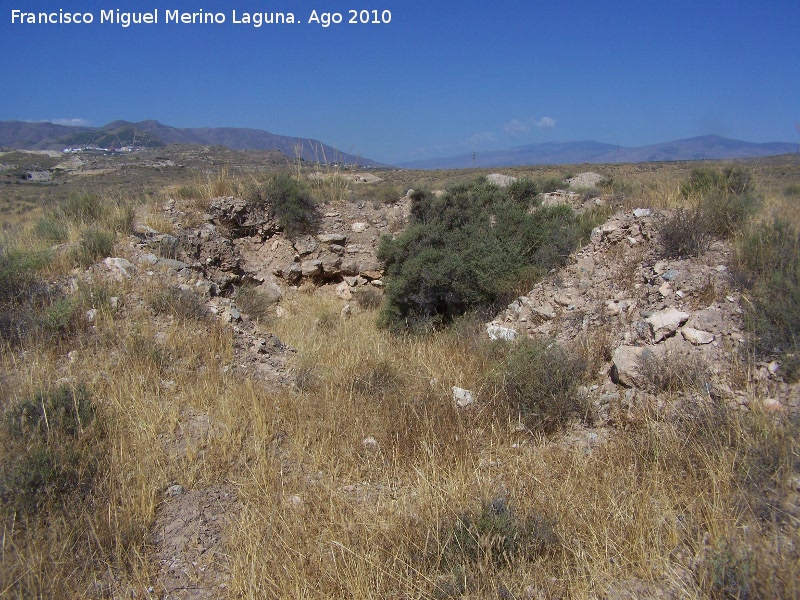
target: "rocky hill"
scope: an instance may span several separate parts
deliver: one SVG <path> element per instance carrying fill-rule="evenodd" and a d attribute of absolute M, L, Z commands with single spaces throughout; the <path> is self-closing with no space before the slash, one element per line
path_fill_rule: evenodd
<path fill-rule="evenodd" d="M 96 146 L 105 148 L 127 146 L 156 147 L 173 144 L 220 145 L 235 150 L 276 150 L 293 159 L 300 153 L 305 161 L 317 163 L 347 163 L 370 167 L 380 165 L 376 161 L 336 149 L 317 140 L 279 135 L 262 130 L 241 128 L 176 128 L 151 120 L 132 122 L 119 120 L 100 127 L 63 126 L 45 122 L 30 122 L 10 121 L 0 122 L 0 147 L 33 150 L 62 150 L 68 147 Z"/>

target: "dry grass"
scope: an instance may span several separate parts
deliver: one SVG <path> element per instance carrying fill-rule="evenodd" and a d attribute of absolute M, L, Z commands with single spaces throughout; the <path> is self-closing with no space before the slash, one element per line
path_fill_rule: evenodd
<path fill-rule="evenodd" d="M 3 509 L 3 543 L 0 552 L 0 597 L 145 597 L 156 576 L 151 531 L 165 489 L 174 482 L 191 489 L 222 483 L 236 488 L 241 508 L 226 531 L 231 598 L 575 598 L 620 597 L 626 589 L 643 598 L 661 590 L 682 598 L 800 597 L 797 494 L 791 489 L 798 456 L 798 422 L 756 410 L 745 414 L 709 399 L 699 378 L 685 375 L 697 365 L 670 364 L 675 377 L 653 381 L 653 392 L 676 407 L 669 418 L 643 410 L 639 421 L 613 431 L 609 441 L 591 450 L 563 442 L 561 436 L 521 430 L 495 377 L 504 346 L 485 342 L 481 326 L 466 319 L 447 331 L 428 336 L 397 337 L 375 327 L 376 309 L 367 301 L 347 319 L 340 319 L 340 301 L 297 290 L 280 300 L 287 315 L 260 323 L 296 350 L 291 367 L 298 382 L 293 388 L 270 388 L 236 373 L 231 329 L 199 314 L 180 297 L 163 297 L 160 283 L 96 282 L 89 294 L 99 307 L 94 326 L 53 342 L 32 340 L 0 350 L 0 386 L 4 410 L 62 381 L 85 384 L 98 412 L 77 447 L 95 458 L 97 474 L 85 500 L 24 517 Z M 604 331 L 577 340 L 572 351 L 584 359 L 589 380 L 608 359 L 613 335 Z M 181 433 L 188 412 L 205 415 L 212 426 L 195 438 Z M 468 409 L 457 409 L 452 400 L 452 385 L 474 390 L 478 402 Z M 653 186 L 653 202 L 671 203 L 677 175 Z M 21 228 L 10 242 L 33 251 L 47 246 Z M 55 259 L 45 277 L 63 278 L 72 267 Z M 12 447 L 0 443 L 0 464 L 10 463 Z M 118 296 L 121 308 L 113 310 L 101 298 Z M 67 245 L 81 235 L 75 226 Z"/>

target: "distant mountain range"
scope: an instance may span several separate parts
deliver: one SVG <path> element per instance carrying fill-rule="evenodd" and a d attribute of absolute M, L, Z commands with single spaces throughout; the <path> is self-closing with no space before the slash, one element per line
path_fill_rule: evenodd
<path fill-rule="evenodd" d="M 47 122 L 0 121 L 0 146 L 28 150 L 62 150 L 69 147 L 96 146 L 106 148 L 118 148 L 126 146 L 160 147 L 170 144 L 222 145 L 235 150 L 277 150 L 294 159 L 299 148 L 305 161 L 324 163 L 344 162 L 364 166 L 381 166 L 377 161 L 343 152 L 314 139 L 277 135 L 263 130 L 240 128 L 174 128 L 152 120 L 133 122 L 119 120 L 100 127 L 72 126 L 59 125 Z"/>
<path fill-rule="evenodd" d="M 781 142 L 757 143 L 729 139 L 714 135 L 708 135 L 640 147 L 626 147 L 591 141 L 579 141 L 551 142 L 514 147 L 506 150 L 483 152 L 476 152 L 473 165 L 473 152 L 455 156 L 414 161 L 403 163 L 397 166 L 413 169 L 458 169 L 474 167 L 493 167 L 547 164 L 610 163 L 627 163 L 690 160 L 747 158 L 779 155 L 796 152 L 798 147 L 794 144 Z"/>

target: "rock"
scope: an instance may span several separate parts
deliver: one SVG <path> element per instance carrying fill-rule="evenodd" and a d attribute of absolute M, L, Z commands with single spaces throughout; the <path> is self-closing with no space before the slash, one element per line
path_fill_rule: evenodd
<path fill-rule="evenodd" d="M 94 308 L 90 309 L 86 312 L 86 317 L 87 321 L 91 323 L 95 321 L 97 313 L 97 309 Z"/>
<path fill-rule="evenodd" d="M 666 298 L 672 295 L 674 293 L 673 292 L 672 288 L 668 282 L 663 283 L 659 288 L 659 292 L 662 297 Z"/>
<path fill-rule="evenodd" d="M 292 263 L 283 271 L 283 275 L 286 281 L 291 285 L 295 285 L 299 283 L 302 278 L 303 273 L 300 264 L 296 263 Z"/>
<path fill-rule="evenodd" d="M 323 243 L 333 244 L 344 245 L 346 241 L 346 235 L 339 233 L 330 233 L 326 234 L 321 234 L 317 236 L 318 240 Z"/>
<path fill-rule="evenodd" d="M 675 334 L 679 326 L 683 325 L 689 318 L 689 314 L 671 307 L 657 312 L 646 318 L 646 321 L 650 326 L 653 339 L 657 343 L 667 337 Z"/>
<path fill-rule="evenodd" d="M 614 382 L 630 387 L 634 385 L 639 373 L 639 364 L 643 356 L 644 348 L 637 346 L 626 346 L 624 345 L 617 348 L 612 355 L 612 366 L 611 377 Z"/>
<path fill-rule="evenodd" d="M 169 487 L 165 492 L 165 496 L 170 497 L 174 497 L 183 495 L 185 493 L 185 489 L 180 485 L 176 484 Z"/>
<path fill-rule="evenodd" d="M 712 333 L 688 327 L 683 327 L 680 331 L 683 338 L 687 341 L 694 345 L 705 345 L 714 341 L 715 337 Z"/>
<path fill-rule="evenodd" d="M 309 235 L 300 235 L 293 241 L 293 245 L 296 251 L 302 256 L 310 253 L 317 249 L 319 245 L 316 239 Z"/>
<path fill-rule="evenodd" d="M 365 231 L 369 226 L 367 223 L 363 222 L 356 222 L 351 225 L 351 230 L 356 233 L 361 233 Z"/>
<path fill-rule="evenodd" d="M 342 320 L 346 320 L 350 318 L 352 314 L 352 308 L 350 304 L 349 303 L 344 305 L 340 312 L 340 317 Z"/>
<path fill-rule="evenodd" d="M 532 307 L 533 312 L 547 319 L 551 319 L 555 317 L 555 312 L 553 306 L 548 303 L 544 303 L 544 304 L 537 306 Z"/>
<path fill-rule="evenodd" d="M 140 256 L 137 261 L 139 265 L 145 267 L 153 265 L 157 263 L 159 259 L 155 254 L 149 253 L 145 253 Z"/>
<path fill-rule="evenodd" d="M 135 271 L 134 265 L 124 258 L 114 257 L 108 257 L 103 262 L 112 274 L 118 277 L 121 276 L 129 279 Z"/>
<path fill-rule="evenodd" d="M 362 446 L 366 451 L 374 452 L 378 450 L 379 446 L 378 441 L 373 437 L 367 437 L 362 440 Z"/>
<path fill-rule="evenodd" d="M 300 269 L 302 276 L 307 277 L 313 277 L 319 275 L 322 271 L 322 262 L 319 260 L 309 260 L 307 261 L 303 261 L 300 265 Z"/>
<path fill-rule="evenodd" d="M 359 266 L 357 261 L 353 259 L 349 259 L 342 262 L 339 267 L 340 273 L 344 276 L 358 276 L 359 272 Z"/>
<path fill-rule="evenodd" d="M 329 248 L 330 251 L 340 255 L 344 253 L 345 249 L 344 246 L 337 244 L 331 244 L 330 243 Z"/>
<path fill-rule="evenodd" d="M 678 271 L 674 269 L 669 269 L 660 276 L 664 279 L 664 280 L 668 282 L 672 281 L 679 275 L 679 271 Z"/>
<path fill-rule="evenodd" d="M 512 341 L 516 339 L 518 335 L 517 331 L 513 329 L 497 325 L 487 324 L 487 334 L 491 340 L 501 340 Z"/>
<path fill-rule="evenodd" d="M 336 296 L 344 300 L 350 300 L 352 297 L 352 292 L 349 285 L 345 280 L 336 285 L 335 292 Z"/>
<path fill-rule="evenodd" d="M 230 305 L 222 314 L 222 321 L 227 322 L 236 323 L 242 320 L 240 311 L 235 307 Z"/>
<path fill-rule="evenodd" d="M 119 297 L 115 296 L 113 296 L 109 298 L 109 305 L 112 310 L 115 310 L 119 308 Z"/>
<path fill-rule="evenodd" d="M 341 257 L 334 254 L 327 254 L 327 253 L 320 256 L 320 260 L 323 273 L 330 276 L 335 275 L 339 273 L 339 267 L 342 261 Z"/>
<path fill-rule="evenodd" d="M 179 260 L 166 258 L 162 258 L 157 261 L 157 266 L 167 269 L 178 271 L 189 267 L 189 264 Z"/>
<path fill-rule="evenodd" d="M 652 214 L 650 209 L 640 208 L 636 208 L 638 209 L 634 209 L 633 213 L 634 217 L 638 219 L 639 218 L 648 217 Z"/>
<path fill-rule="evenodd" d="M 452 389 L 453 395 L 453 399 L 459 408 L 465 408 L 473 404 L 475 400 L 473 392 L 453 385 Z"/>
<path fill-rule="evenodd" d="M 770 374 L 774 375 L 778 372 L 780 365 L 777 361 L 772 361 L 767 365 L 767 369 Z"/>
<path fill-rule="evenodd" d="M 517 181 L 517 177 L 502 174 L 498 173 L 493 173 L 486 176 L 487 181 L 499 187 L 506 187 L 513 183 Z"/>

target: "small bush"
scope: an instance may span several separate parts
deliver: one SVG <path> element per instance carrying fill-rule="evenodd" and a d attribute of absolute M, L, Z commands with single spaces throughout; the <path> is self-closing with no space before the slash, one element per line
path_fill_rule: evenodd
<path fill-rule="evenodd" d="M 166 287 L 160 288 L 150 294 L 148 302 L 150 307 L 156 315 L 164 314 L 184 319 L 204 319 L 208 314 L 207 308 L 200 297 L 196 294 L 179 288 Z"/>
<path fill-rule="evenodd" d="M 353 296 L 358 306 L 364 309 L 379 309 L 383 301 L 383 293 L 372 286 L 361 286 L 354 292 Z"/>
<path fill-rule="evenodd" d="M 88 390 L 82 383 L 74 388 L 68 385 L 63 385 L 51 392 L 38 392 L 31 398 L 26 399 L 12 406 L 6 416 L 7 424 L 12 437 L 18 440 L 23 440 L 36 436 L 46 439 L 56 436 L 78 437 L 93 420 L 95 416 L 95 409 Z"/>
<path fill-rule="evenodd" d="M 115 238 L 114 234 L 94 227 L 88 227 L 81 235 L 74 253 L 74 257 L 77 264 L 83 267 L 86 267 L 94 263 L 97 259 L 110 256 L 113 250 Z"/>
<path fill-rule="evenodd" d="M 95 418 L 95 409 L 88 392 L 82 384 L 76 387 L 62 386 L 51 392 L 41 392 L 12 406 L 6 414 L 6 428 L 12 449 L 10 462 L 3 467 L 0 479 L 0 493 L 6 512 L 31 515 L 49 506 L 67 506 L 69 497 L 81 496 L 90 488 L 96 469 L 98 457 L 85 453 L 79 440 L 84 437 L 85 431 Z"/>
<path fill-rule="evenodd" d="M 0 248 L 0 302 L 17 302 L 25 300 L 29 301 L 33 298 L 46 290 L 46 285 L 37 274 L 50 264 L 53 255 L 48 251 L 7 250 Z"/>
<path fill-rule="evenodd" d="M 75 333 L 81 329 L 86 322 L 83 313 L 83 306 L 81 300 L 73 296 L 68 296 L 52 300 L 50 304 L 45 306 L 41 314 L 41 323 L 43 331 L 53 336 L 64 337 Z"/>
<path fill-rule="evenodd" d="M 775 221 L 755 226 L 743 236 L 736 248 L 731 264 L 734 281 L 746 291 L 745 316 L 748 325 L 754 334 L 753 349 L 759 358 L 787 356 L 800 350 L 800 231 L 787 221 Z"/>
<path fill-rule="evenodd" d="M 64 218 L 56 212 L 51 211 L 46 214 L 38 221 L 34 227 L 34 234 L 41 239 L 50 243 L 64 243 L 68 238 L 68 227 Z"/>
<path fill-rule="evenodd" d="M 723 600 L 748 600 L 756 597 L 755 592 L 756 569 L 753 557 L 743 548 L 723 543 L 713 550 L 710 562 L 711 579 L 710 584 L 712 598 Z"/>
<path fill-rule="evenodd" d="M 449 529 L 445 530 L 444 537 L 440 542 L 441 561 L 449 568 L 465 572 L 487 568 L 491 571 L 512 567 L 516 564 L 553 551 L 558 547 L 559 539 L 554 527 L 554 521 L 542 515 L 536 514 L 523 518 L 519 517 L 504 498 L 497 498 L 483 504 L 479 512 L 460 515 Z"/>
<path fill-rule="evenodd" d="M 279 174 L 272 178 L 263 191 L 263 195 L 271 210 L 272 216 L 278 220 L 279 224 L 290 237 L 301 233 L 314 231 L 318 225 L 319 217 L 316 204 L 310 194 L 305 184 L 286 174 Z"/>
<path fill-rule="evenodd" d="M 710 370 L 707 364 L 700 358 L 696 356 L 676 355 L 663 354 L 659 355 L 646 351 L 637 365 L 640 380 L 644 388 L 652 392 L 668 392 L 672 393 L 694 389 L 706 392 L 709 388 Z"/>
<path fill-rule="evenodd" d="M 697 257 L 707 250 L 711 241 L 709 233 L 697 211 L 689 211 L 678 208 L 675 213 L 660 224 L 658 228 L 662 251 L 662 255 L 666 258 L 674 258 Z"/>
<path fill-rule="evenodd" d="M 571 355 L 558 346 L 525 338 L 511 346 L 502 366 L 501 381 L 511 408 L 527 427 L 548 432 L 564 426 L 573 418 L 586 416 L 587 407 L 585 399 L 580 396 L 577 389 L 585 370 L 585 364 L 582 359 Z"/>
<path fill-rule="evenodd" d="M 252 318 L 265 321 L 274 315 L 274 306 L 279 298 L 261 290 L 257 286 L 250 284 L 245 284 L 237 289 L 235 299 L 237 306 Z"/>
<path fill-rule="evenodd" d="M 517 204 L 526 208 L 533 206 L 539 205 L 541 201 L 540 195 L 542 191 L 536 181 L 528 178 L 522 178 L 513 182 L 506 188 L 506 192 L 510 200 Z"/>
<path fill-rule="evenodd" d="M 95 222 L 105 213 L 105 208 L 101 200 L 97 195 L 90 193 L 72 193 L 65 201 L 61 203 L 60 209 L 67 218 L 77 224 L 90 224 Z"/>

